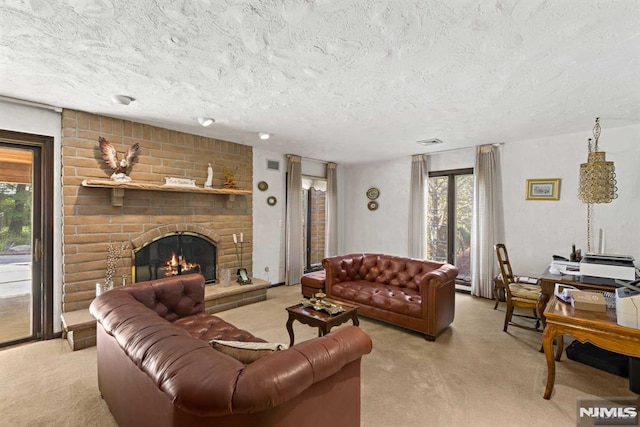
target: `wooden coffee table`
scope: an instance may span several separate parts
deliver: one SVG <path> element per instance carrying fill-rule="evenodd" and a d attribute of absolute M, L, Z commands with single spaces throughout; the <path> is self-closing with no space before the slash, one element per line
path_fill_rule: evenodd
<path fill-rule="evenodd" d="M 329 333 L 332 327 L 347 322 L 350 318 L 355 326 L 359 326 L 359 320 L 357 314 L 357 307 L 339 303 L 346 310 L 338 314 L 332 315 L 323 311 L 317 311 L 299 304 L 286 308 L 288 315 L 288 319 L 286 327 L 290 337 L 290 346 L 294 345 L 294 334 L 292 325 L 295 320 L 307 325 L 318 328 L 318 336 L 320 337 Z M 334 301 L 325 300 L 329 302 Z"/>

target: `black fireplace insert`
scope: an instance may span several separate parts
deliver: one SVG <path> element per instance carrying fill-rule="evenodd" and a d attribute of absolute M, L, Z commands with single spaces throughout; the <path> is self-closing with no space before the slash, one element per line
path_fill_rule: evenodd
<path fill-rule="evenodd" d="M 206 283 L 214 282 L 216 278 L 216 244 L 204 236 L 190 232 L 177 232 L 156 239 L 138 249 L 133 251 L 134 260 L 133 265 L 133 274 L 134 282 L 138 282 L 185 274 L 200 273 L 205 277 Z"/>

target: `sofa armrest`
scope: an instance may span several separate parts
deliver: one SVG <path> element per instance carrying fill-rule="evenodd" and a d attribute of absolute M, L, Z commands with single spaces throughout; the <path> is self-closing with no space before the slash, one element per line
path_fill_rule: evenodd
<path fill-rule="evenodd" d="M 420 283 L 420 292 L 423 298 L 433 296 L 439 287 L 445 286 L 450 283 L 455 284 L 455 278 L 457 277 L 458 271 L 456 267 L 450 264 L 443 264 L 442 266 L 426 274 L 422 279 Z"/>
<path fill-rule="evenodd" d="M 245 367 L 238 379 L 233 400 L 233 411 L 242 413 L 260 411 L 283 403 L 297 396 L 314 384 L 328 378 L 352 362 L 360 360 L 362 356 L 371 352 L 372 342 L 369 336 L 356 326 L 344 326 L 325 336 L 300 343 L 286 350 L 261 359 Z"/>
<path fill-rule="evenodd" d="M 448 264 L 443 264 L 442 266 L 426 274 L 420 283 L 420 291 L 422 299 L 422 317 L 427 321 L 427 331 L 425 337 L 429 340 L 435 340 L 435 336 L 443 329 L 453 321 L 455 316 L 455 281 L 458 271 L 455 266 Z"/>

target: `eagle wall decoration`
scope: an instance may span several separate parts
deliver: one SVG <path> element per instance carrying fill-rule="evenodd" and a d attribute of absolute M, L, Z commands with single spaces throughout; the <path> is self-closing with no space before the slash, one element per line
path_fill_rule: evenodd
<path fill-rule="evenodd" d="M 132 179 L 127 175 L 127 171 L 136 163 L 140 144 L 136 143 L 129 147 L 124 157 L 120 160 L 118 160 L 117 151 L 114 146 L 102 137 L 99 137 L 99 145 L 102 153 L 102 157 L 106 163 L 114 172 L 111 176 L 111 180 L 122 182 L 128 182 Z"/>

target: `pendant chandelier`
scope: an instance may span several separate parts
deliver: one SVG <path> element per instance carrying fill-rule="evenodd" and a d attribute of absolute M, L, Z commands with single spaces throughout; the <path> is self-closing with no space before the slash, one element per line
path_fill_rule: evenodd
<path fill-rule="evenodd" d="M 590 138 L 588 140 L 588 161 L 580 165 L 579 183 L 578 190 L 578 198 L 588 205 L 587 220 L 587 251 L 591 252 L 591 205 L 595 203 L 608 203 L 617 198 L 617 185 L 614 162 L 606 161 L 606 154 L 602 151 L 598 151 L 598 145 L 601 129 L 598 117 L 596 119 L 593 131 L 595 142 Z"/>
<path fill-rule="evenodd" d="M 617 198 L 616 176 L 614 163 L 610 161 L 606 161 L 606 154 L 602 151 L 598 151 L 598 145 L 601 128 L 599 122 L 599 118 L 596 118 L 596 123 L 593 132 L 595 140 L 594 148 L 592 145 L 592 139 L 589 137 L 588 144 L 589 151 L 587 163 L 582 163 L 580 166 L 578 197 L 583 203 L 610 203 L 613 199 Z"/>

